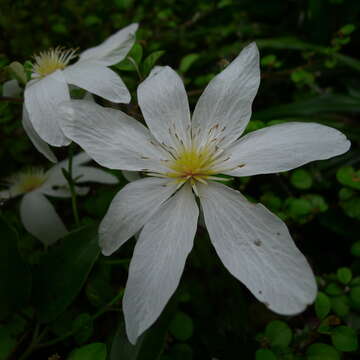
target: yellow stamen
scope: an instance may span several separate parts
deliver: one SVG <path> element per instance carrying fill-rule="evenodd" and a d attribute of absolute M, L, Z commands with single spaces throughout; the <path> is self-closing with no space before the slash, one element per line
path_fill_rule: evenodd
<path fill-rule="evenodd" d="M 63 70 L 74 57 L 76 57 L 76 53 L 77 49 L 69 49 L 67 50 L 62 47 L 57 47 L 55 48 L 51 48 L 36 55 L 34 57 L 35 62 L 32 69 L 36 77 L 44 77 L 58 70 Z"/>
<path fill-rule="evenodd" d="M 14 195 L 17 194 L 27 193 L 32 191 L 42 186 L 47 179 L 45 172 L 41 169 L 36 169 L 32 168 L 27 171 L 13 176 L 8 180 L 11 185 L 9 192 Z"/>

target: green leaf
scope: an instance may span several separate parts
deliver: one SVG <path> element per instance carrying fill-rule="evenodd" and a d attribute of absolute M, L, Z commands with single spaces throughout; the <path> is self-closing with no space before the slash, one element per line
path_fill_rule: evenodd
<path fill-rule="evenodd" d="M 348 284 L 351 281 L 352 277 L 352 273 L 350 269 L 346 267 L 344 267 L 337 270 L 337 277 L 340 282 L 344 284 Z"/>
<path fill-rule="evenodd" d="M 325 294 L 321 292 L 318 292 L 315 303 L 315 311 L 318 318 L 321 319 L 325 318 L 329 313 L 331 308 L 331 303 L 329 297 Z"/>
<path fill-rule="evenodd" d="M 7 360 L 14 349 L 16 345 L 16 340 L 11 335 L 9 329 L 5 327 L 0 325 L 0 360 Z"/>
<path fill-rule="evenodd" d="M 360 286 L 355 286 L 357 287 L 353 287 L 350 292 L 350 298 L 352 306 L 356 309 L 360 310 Z"/>
<path fill-rule="evenodd" d="M 179 71 L 182 73 L 186 73 L 190 68 L 193 64 L 200 56 L 199 54 L 193 53 L 194 54 L 189 54 L 182 58 L 182 59 L 179 66 Z"/>
<path fill-rule="evenodd" d="M 29 267 L 21 258 L 17 248 L 18 238 L 16 233 L 0 216 L 0 300 L 0 319 L 12 311 L 24 306 L 29 298 L 31 286 L 31 273 Z"/>
<path fill-rule="evenodd" d="M 337 284 L 333 282 L 331 283 L 330 283 L 326 286 L 325 291 L 328 295 L 335 296 L 344 294 L 343 293 L 343 289 Z"/>
<path fill-rule="evenodd" d="M 107 354 L 107 348 L 105 344 L 101 343 L 93 343 L 84 346 L 73 351 L 71 353 L 67 359 L 68 360 L 106 360 Z"/>
<path fill-rule="evenodd" d="M 277 358 L 276 356 L 271 350 L 267 349 L 260 349 L 256 351 L 256 360 L 277 360 Z"/>
<path fill-rule="evenodd" d="M 350 309 L 349 308 L 349 302 L 347 297 L 345 296 L 339 296 L 331 298 L 331 307 L 334 313 L 340 317 L 344 317 L 344 316 L 348 315 Z"/>
<path fill-rule="evenodd" d="M 341 351 L 348 352 L 354 351 L 358 349 L 358 343 L 357 334 L 355 330 L 349 327 L 345 326 L 337 326 L 333 331 L 331 337 L 333 345 L 339 350 Z"/>
<path fill-rule="evenodd" d="M 180 311 L 175 314 L 175 315 L 173 319 L 170 324 L 169 329 L 172 334 L 177 340 L 182 341 L 187 341 L 193 334 L 193 322 L 191 318 L 186 314 Z"/>
<path fill-rule="evenodd" d="M 41 322 L 49 322 L 57 318 L 72 302 L 79 293 L 87 278 L 89 273 L 95 262 L 100 252 L 98 245 L 96 226 L 89 226 L 70 233 L 63 239 L 60 245 L 51 249 L 41 260 L 34 277 L 34 302 L 37 312 L 38 317 Z"/>
<path fill-rule="evenodd" d="M 351 248 L 351 254 L 356 257 L 360 257 L 360 241 L 358 241 L 354 243 Z"/>
<path fill-rule="evenodd" d="M 80 344 L 84 343 L 89 340 L 93 333 L 93 321 L 91 316 L 87 313 L 82 313 L 77 316 L 73 322 L 72 327 L 72 331 L 74 331 L 74 335 L 73 336 L 78 344 Z"/>
<path fill-rule="evenodd" d="M 356 171 L 354 170 L 352 166 L 345 166 L 340 168 L 337 172 L 336 176 L 338 181 L 342 184 L 358 190 L 360 190 L 360 170 Z"/>
<path fill-rule="evenodd" d="M 293 171 L 291 175 L 290 180 L 293 186 L 299 189 L 309 189 L 312 185 L 312 178 L 310 172 L 304 169 L 298 169 L 294 171 Z"/>
<path fill-rule="evenodd" d="M 282 321 L 278 320 L 275 320 L 270 322 L 267 326 L 265 330 L 265 335 L 268 339 L 270 343 L 273 347 L 281 347 L 283 348 L 288 347 L 292 339 L 292 331 L 286 323 Z"/>
<path fill-rule="evenodd" d="M 117 69 L 125 71 L 135 71 L 136 69 L 136 63 L 139 67 L 142 57 L 143 53 L 143 49 L 141 45 L 139 43 L 135 43 L 134 45 L 128 54 L 127 57 L 118 64 L 116 66 Z"/>
<path fill-rule="evenodd" d="M 166 51 L 160 50 L 152 53 L 145 59 L 142 65 L 142 73 L 145 78 L 150 72 L 156 63 L 159 59 L 165 52 Z"/>
<path fill-rule="evenodd" d="M 307 354 L 307 360 L 340 360 L 341 358 L 339 353 L 336 349 L 329 345 L 321 343 L 314 343 L 308 347 L 306 354 Z"/>

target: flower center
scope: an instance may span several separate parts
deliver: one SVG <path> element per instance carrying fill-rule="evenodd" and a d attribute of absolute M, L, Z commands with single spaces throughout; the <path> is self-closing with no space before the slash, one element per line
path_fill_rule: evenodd
<path fill-rule="evenodd" d="M 217 173 L 212 168 L 214 164 L 215 160 L 213 151 L 208 148 L 201 149 L 191 148 L 189 149 L 184 149 L 177 155 L 175 159 L 170 161 L 167 166 L 172 170 L 166 174 L 168 177 L 176 179 L 179 183 L 183 183 L 189 180 L 193 183 L 196 181 L 206 183 L 206 179 Z"/>
<path fill-rule="evenodd" d="M 30 170 L 16 175 L 9 179 L 9 182 L 12 184 L 10 188 L 10 194 L 17 195 L 17 194 L 28 193 L 42 186 L 47 179 L 45 172 L 41 169 L 30 169 Z"/>
<path fill-rule="evenodd" d="M 51 48 L 38 54 L 34 56 L 35 63 L 33 65 L 32 70 L 36 77 L 44 77 L 58 70 L 63 70 L 74 57 L 75 59 L 77 49 L 65 49 L 61 47 L 57 47 L 55 48 Z"/>

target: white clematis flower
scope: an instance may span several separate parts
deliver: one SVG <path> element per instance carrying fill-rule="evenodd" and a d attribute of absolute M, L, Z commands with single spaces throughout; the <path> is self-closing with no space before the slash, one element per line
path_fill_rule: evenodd
<path fill-rule="evenodd" d="M 65 146 L 71 142 L 63 133 L 60 126 L 61 118 L 58 107 L 62 101 L 70 100 L 69 85 L 74 85 L 115 103 L 128 103 L 130 99 L 130 93 L 119 76 L 108 67 L 122 61 L 133 45 L 138 24 L 132 24 L 114 34 L 98 46 L 89 49 L 81 53 L 78 61 L 70 66 L 69 62 L 75 57 L 76 50 L 65 50 L 59 47 L 45 51 L 34 57 L 35 61 L 33 68 L 32 80 L 27 83 L 24 94 L 25 100 L 25 108 L 24 113 L 28 113 L 31 126 L 41 139 L 52 146 Z"/>
<path fill-rule="evenodd" d="M 138 89 L 138 99 L 148 129 L 122 112 L 82 101 L 73 102 L 63 108 L 68 114 L 64 129 L 67 136 L 82 146 L 90 156 L 103 166 L 115 169 L 146 172 L 150 177 L 131 182 L 117 194 L 100 226 L 100 244 L 104 255 L 110 255 L 142 228 L 131 262 L 123 303 L 127 333 L 131 342 L 135 343 L 139 335 L 153 324 L 177 287 L 188 255 L 192 248 L 198 221 L 199 210 L 195 197 L 199 197 L 210 239 L 226 268 L 252 292 L 255 297 L 277 313 L 289 315 L 299 313 L 314 300 L 317 289 L 313 273 L 307 261 L 295 245 L 285 224 L 262 205 L 251 203 L 237 191 L 218 182 L 223 174 L 234 176 L 245 176 L 290 170 L 311 161 L 325 159 L 344 153 L 349 149 L 350 143 L 343 134 L 333 128 L 313 123 L 286 123 L 255 131 L 239 139 L 250 119 L 252 102 L 258 89 L 260 79 L 258 50 L 254 43 L 247 46 L 230 65 L 210 82 L 198 101 L 191 120 L 186 91 L 179 76 L 169 67 L 154 70 Z"/>
<path fill-rule="evenodd" d="M 61 169 L 68 169 L 68 160 L 64 160 L 54 166 L 46 172 L 41 169 L 32 169 L 18 174 L 8 179 L 9 186 L 7 190 L 0 191 L 0 200 L 4 201 L 17 196 L 23 195 L 20 206 L 20 214 L 22 222 L 26 230 L 41 241 L 46 246 L 53 244 L 68 232 L 63 222 L 46 196 L 65 198 L 72 197 L 66 180 Z M 77 155 L 73 158 L 73 178 L 79 183 L 94 182 L 108 184 L 114 184 L 118 182 L 116 177 L 98 168 L 83 165 L 91 160 L 89 156 L 84 152 Z M 84 195 L 88 192 L 89 188 L 83 187 L 76 187 L 77 194 Z"/>

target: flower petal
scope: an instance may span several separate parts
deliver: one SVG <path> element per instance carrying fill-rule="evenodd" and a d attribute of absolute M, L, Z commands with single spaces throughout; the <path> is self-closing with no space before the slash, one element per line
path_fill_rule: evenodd
<path fill-rule="evenodd" d="M 193 246 L 193 242 L 197 227 L 197 222 L 199 211 L 190 187 L 186 184 L 182 189 L 164 203 L 158 211 L 144 227 L 136 244 L 129 270 L 129 274 L 123 301 L 123 307 L 128 337 L 131 343 L 135 343 L 138 337 L 156 321 L 168 301 L 178 286 L 185 264 L 187 257 Z"/>
<path fill-rule="evenodd" d="M 252 103 L 258 89 L 260 81 L 259 52 L 255 43 L 251 43 L 241 51 L 238 57 L 210 82 L 199 99 L 194 111 L 193 118 L 193 133 L 200 132 L 200 143 L 206 142 L 210 129 L 212 128 L 212 135 L 220 139 L 223 138 L 220 144 L 222 148 L 229 144 L 240 136 L 250 120 Z"/>
<path fill-rule="evenodd" d="M 22 91 L 22 89 L 19 85 L 18 81 L 14 79 L 10 80 L 9 80 L 3 83 L 2 92 L 3 96 L 8 97 L 15 97 L 20 95 Z"/>
<path fill-rule="evenodd" d="M 63 76 L 62 71 L 58 70 L 58 71 L 39 80 L 31 80 L 26 86 L 24 94 L 26 108 L 29 114 L 29 118 L 37 134 L 47 143 L 54 146 L 64 146 L 69 144 L 70 140 L 66 138 L 60 127 L 61 115 L 59 112 L 59 104 L 70 99 L 68 87 Z"/>
<path fill-rule="evenodd" d="M 230 158 L 224 165 L 229 168 L 233 167 L 233 169 L 224 173 L 235 176 L 248 176 L 252 175 L 272 173 L 290 170 L 312 161 L 317 160 L 324 160 L 341 154 L 347 151 L 350 147 L 350 143 L 342 133 L 337 130 L 330 127 L 315 123 L 311 123 L 291 122 L 272 126 L 249 133 L 238 141 L 228 149 Z"/>
<path fill-rule="evenodd" d="M 122 171 L 122 173 L 125 179 L 129 182 L 130 182 L 141 179 L 139 172 L 133 171 Z"/>
<path fill-rule="evenodd" d="M 124 59 L 127 54 L 132 47 L 135 41 L 135 34 L 138 28 L 138 24 L 134 23 L 120 30 L 108 38 L 101 44 L 95 47 L 86 50 L 80 54 L 79 62 L 90 60 L 96 61 L 106 66 L 114 65 Z"/>
<path fill-rule="evenodd" d="M 66 79 L 69 84 L 72 84 L 77 86 L 112 102 L 119 103 L 129 103 L 131 98 L 130 94 L 126 86 L 121 79 L 115 72 L 103 65 L 92 61 L 85 61 L 81 62 L 78 62 L 68 67 L 63 71 Z"/>
<path fill-rule="evenodd" d="M 180 145 L 179 140 L 186 144 L 190 144 L 190 111 L 186 92 L 183 83 L 181 79 L 174 70 L 167 66 L 166 67 L 158 68 L 151 72 L 148 78 L 139 85 L 138 90 L 138 101 L 145 120 L 150 130 L 159 142 L 176 148 Z"/>
<path fill-rule="evenodd" d="M 260 204 L 252 204 L 238 192 L 219 183 L 210 183 L 212 184 L 199 186 L 198 190 L 207 228 L 212 242 L 219 256 L 227 269 L 238 279 L 246 285 L 256 298 L 267 305 L 270 309 L 279 314 L 290 315 L 296 314 L 302 311 L 314 301 L 317 289 L 315 279 L 309 264 L 293 242 L 285 224 L 277 217 Z"/>
<path fill-rule="evenodd" d="M 117 169 L 135 171 L 146 171 L 145 169 L 164 172 L 168 171 L 166 167 L 162 165 L 161 160 L 167 160 L 169 156 L 160 146 L 154 145 L 154 140 L 148 130 L 139 122 L 118 110 L 102 107 L 92 102 L 81 100 L 77 100 L 69 103 L 63 106 L 66 121 L 63 124 L 63 129 L 67 136 L 77 143 L 96 161 L 101 165 L 113 169 Z"/>
<path fill-rule="evenodd" d="M 31 141 L 37 150 L 42 154 L 50 161 L 55 163 L 57 162 L 57 158 L 56 157 L 51 149 L 45 141 L 41 139 L 33 127 L 32 124 L 29 119 L 28 113 L 24 105 L 23 109 L 22 124 L 25 131 Z"/>
<path fill-rule="evenodd" d="M 138 231 L 142 228 L 142 227 L 156 211 L 164 201 L 168 199 L 176 190 L 176 184 L 169 184 L 169 179 L 149 178 L 145 178 L 127 184 L 114 198 L 105 216 L 100 225 L 99 231 L 100 237 L 100 246 L 104 255 L 110 255 Z"/>
<path fill-rule="evenodd" d="M 37 191 L 26 194 L 22 199 L 20 207 L 20 213 L 22 222 L 27 231 L 40 240 L 45 245 L 51 245 L 68 233 L 63 222 L 55 210 L 52 204 L 48 201 L 44 195 Z"/>
<path fill-rule="evenodd" d="M 95 183 L 106 184 L 117 184 L 119 181 L 117 177 L 101 169 L 95 167 L 85 166 L 79 166 L 81 167 L 74 168 L 73 174 L 73 178 L 76 179 L 76 183 L 95 182 Z"/>

